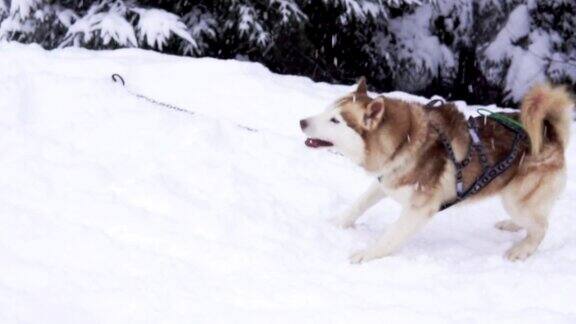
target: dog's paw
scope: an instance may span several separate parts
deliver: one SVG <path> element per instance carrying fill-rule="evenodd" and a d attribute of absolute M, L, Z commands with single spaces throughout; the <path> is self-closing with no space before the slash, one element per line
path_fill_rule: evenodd
<path fill-rule="evenodd" d="M 509 220 L 505 220 L 496 223 L 495 226 L 497 229 L 505 231 L 516 232 L 522 229 L 520 226 Z"/>
<path fill-rule="evenodd" d="M 350 263 L 355 264 L 360 264 L 374 259 L 379 258 L 379 256 L 369 249 L 365 249 L 367 250 L 361 250 L 354 253 L 349 257 Z"/>
<path fill-rule="evenodd" d="M 526 259 L 534 253 L 535 249 L 535 247 L 531 244 L 525 241 L 520 241 L 522 242 L 517 243 L 510 248 L 505 254 L 505 256 L 508 260 L 513 261 L 522 261 Z"/>

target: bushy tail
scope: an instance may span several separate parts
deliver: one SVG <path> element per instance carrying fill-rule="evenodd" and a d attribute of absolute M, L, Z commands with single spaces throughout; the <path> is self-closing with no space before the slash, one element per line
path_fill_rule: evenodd
<path fill-rule="evenodd" d="M 531 154 L 540 154 L 545 140 L 549 139 L 553 141 L 559 141 L 565 150 L 568 143 L 570 135 L 571 111 L 575 105 L 565 87 L 554 87 L 548 84 L 544 84 L 533 87 L 525 96 L 522 102 L 520 118 L 530 139 L 531 145 Z"/>

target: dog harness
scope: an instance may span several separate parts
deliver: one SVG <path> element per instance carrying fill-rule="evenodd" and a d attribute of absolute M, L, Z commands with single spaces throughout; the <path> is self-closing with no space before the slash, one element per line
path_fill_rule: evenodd
<path fill-rule="evenodd" d="M 493 165 L 490 165 L 482 142 L 479 136 L 475 118 L 470 117 L 467 122 L 469 133 L 471 140 L 466 157 L 461 161 L 457 161 L 455 155 L 454 151 L 449 139 L 445 135 L 437 126 L 432 125 L 433 129 L 437 132 L 438 138 L 447 152 L 448 157 L 454 165 L 456 170 L 456 197 L 453 199 L 442 204 L 439 211 L 444 210 L 454 205 L 479 192 L 489 184 L 496 178 L 510 168 L 515 160 L 521 152 L 521 143 L 527 139 L 527 136 L 523 129 L 514 123 L 507 122 L 505 118 L 494 118 L 499 123 L 515 133 L 515 135 L 511 149 L 507 156 Z M 482 172 L 468 188 L 464 189 L 463 176 L 463 169 L 471 162 L 473 151 L 477 154 L 482 167 Z M 436 108 L 438 103 L 443 104 L 444 102 L 439 99 L 434 99 L 424 106 L 428 109 Z M 383 176 L 379 176 L 377 181 L 381 182 Z"/>

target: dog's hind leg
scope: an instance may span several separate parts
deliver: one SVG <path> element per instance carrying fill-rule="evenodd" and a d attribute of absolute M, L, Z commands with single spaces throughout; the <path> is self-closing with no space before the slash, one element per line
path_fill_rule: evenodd
<path fill-rule="evenodd" d="M 511 222 L 517 226 L 526 230 L 526 237 L 522 240 L 516 243 L 506 252 L 505 257 L 512 261 L 524 260 L 534 253 L 542 241 L 546 233 L 548 226 L 548 217 L 554 202 L 563 188 L 563 176 L 558 173 L 544 176 L 540 175 L 530 175 L 510 186 L 503 195 L 503 201 L 505 208 L 512 218 Z"/>
<path fill-rule="evenodd" d="M 360 263 L 389 255 L 399 248 L 409 238 L 421 229 L 426 224 L 437 209 L 437 208 L 424 207 L 409 209 L 405 209 L 401 215 L 377 241 L 376 243 L 364 250 L 354 253 L 350 258 L 351 263 Z"/>
<path fill-rule="evenodd" d="M 525 238 L 519 242 L 515 243 L 505 254 L 506 258 L 512 261 L 523 260 L 527 258 L 534 253 L 544 237 L 548 226 L 548 214 L 543 213 L 536 211 L 530 211 L 523 208 L 518 213 L 513 215 L 514 223 L 520 224 L 522 228 L 526 229 L 527 233 Z"/>
<path fill-rule="evenodd" d="M 354 204 L 341 215 L 333 220 L 336 226 L 343 228 L 347 228 L 352 226 L 357 219 L 363 214 L 371 207 L 381 200 L 386 197 L 385 193 L 383 191 L 380 183 L 376 180 L 370 186 Z"/>

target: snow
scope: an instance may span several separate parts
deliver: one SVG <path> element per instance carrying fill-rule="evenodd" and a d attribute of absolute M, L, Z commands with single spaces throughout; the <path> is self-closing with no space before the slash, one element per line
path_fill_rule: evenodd
<path fill-rule="evenodd" d="M 42 0 L 10 0 L 10 15 L 14 16 L 18 16 L 20 20 L 23 20 L 30 16 L 30 15 L 36 7 L 38 7 Z"/>
<path fill-rule="evenodd" d="M 162 50 L 168 40 L 173 34 L 185 40 L 190 52 L 196 49 L 197 45 L 184 24 L 177 15 L 160 9 L 129 8 L 118 2 L 111 4 L 101 2 L 91 6 L 86 15 L 80 18 L 74 17 L 76 21 L 70 25 L 71 19 L 60 18 L 64 25 L 69 25 L 66 36 L 60 47 L 77 46 L 88 43 L 94 39 L 100 37 L 104 45 L 108 45 L 113 39 L 116 44 L 129 47 L 138 46 L 139 42 L 147 45 L 151 48 Z M 129 9 L 138 15 L 136 27 L 138 34 L 138 40 L 133 25 L 125 18 Z"/>
<path fill-rule="evenodd" d="M 303 13 L 298 4 L 297 4 L 292 0 L 269 0 L 270 6 L 274 8 L 279 13 L 281 18 L 280 21 L 281 24 L 286 24 L 292 19 L 296 21 L 302 21 L 307 19 L 306 15 Z"/>
<path fill-rule="evenodd" d="M 209 46 L 204 41 L 204 39 L 215 39 L 217 35 L 218 23 L 212 14 L 208 12 L 203 12 L 197 9 L 193 9 L 183 16 L 182 20 L 188 28 L 191 36 L 196 42 L 192 44 L 188 43 L 181 45 L 183 53 L 185 56 L 197 54 L 201 54 L 204 49 Z"/>
<path fill-rule="evenodd" d="M 4 40 L 8 38 L 10 33 L 16 31 L 21 30 L 23 27 L 22 23 L 16 18 L 14 17 L 7 17 L 0 22 L 0 40 Z"/>
<path fill-rule="evenodd" d="M 516 102 L 520 101 L 524 93 L 535 84 L 547 81 L 546 71 L 552 77 L 559 77 L 559 68 L 571 78 L 572 71 L 569 65 L 563 62 L 570 62 L 562 56 L 563 61 L 554 56 L 552 52 L 552 35 L 548 32 L 541 29 L 530 30 L 531 22 L 529 5 L 518 5 L 511 13 L 503 29 L 499 32 L 494 40 L 487 48 L 485 52 L 486 58 L 492 62 L 500 62 L 505 61 L 509 62 L 509 67 L 506 73 L 504 82 L 505 90 L 509 93 L 506 99 L 510 99 Z M 496 67 L 487 69 L 488 79 L 493 81 L 500 79 L 502 65 L 496 65 Z M 529 45 L 525 48 L 515 43 L 526 36 Z M 551 65 L 550 58 L 559 61 Z"/>
<path fill-rule="evenodd" d="M 26 19 L 33 14 L 37 16 L 38 12 L 33 11 L 39 6 L 39 0 L 12 0 L 9 10 L 7 4 L 0 2 L 0 40 L 4 40 L 9 39 L 11 33 L 19 32 L 28 33 L 34 29 L 34 26 Z M 5 18 L 4 15 L 8 15 Z"/>
<path fill-rule="evenodd" d="M 108 2 L 100 2 L 102 3 L 93 4 L 89 9 L 86 15 L 80 18 L 75 17 L 76 21 L 70 25 L 63 41 L 60 47 L 71 46 L 77 46 L 91 42 L 95 38 L 101 37 L 103 44 L 107 45 L 113 40 L 121 46 L 137 46 L 138 43 L 132 26 L 125 18 L 126 8 L 119 3 L 110 7 L 108 11 L 103 11 Z"/>
<path fill-rule="evenodd" d="M 177 15 L 161 9 L 151 9 L 133 8 L 132 11 L 136 12 L 139 16 L 137 27 L 140 41 L 145 42 L 149 47 L 161 50 L 165 45 L 172 34 L 174 34 L 188 42 L 192 47 L 196 47 L 196 43 L 192 38 L 188 32 L 186 26 Z"/>
<path fill-rule="evenodd" d="M 257 12 L 252 6 L 248 5 L 238 5 L 238 17 L 237 28 L 240 35 L 247 38 L 252 42 L 254 42 L 260 46 L 264 46 L 269 43 L 270 39 L 270 35 L 266 32 L 264 27 L 257 18 Z M 230 21 L 226 24 L 232 24 Z"/>
<path fill-rule="evenodd" d="M 438 37 L 431 34 L 429 29 L 429 22 L 433 13 L 433 9 L 432 5 L 418 7 L 414 9 L 414 13 L 391 19 L 389 27 L 392 33 L 396 38 L 391 44 L 396 44 L 393 51 L 400 66 L 406 62 L 414 61 L 414 67 L 406 71 L 396 71 L 395 84 L 400 85 L 405 89 L 409 89 L 413 91 L 418 91 L 424 89 L 437 74 L 441 70 L 446 71 L 455 67 L 455 60 L 452 53 L 449 48 L 439 42 Z M 381 44 L 380 47 L 386 47 L 387 44 Z M 419 72 L 414 77 L 414 70 Z"/>
<path fill-rule="evenodd" d="M 499 232 L 492 225 L 506 216 L 498 201 L 490 200 L 471 206 L 444 211 L 396 255 L 357 266 L 348 263 L 348 254 L 369 244 L 398 215 L 399 206 L 387 200 L 369 211 L 354 230 L 339 230 L 328 220 L 346 208 L 373 180 L 344 158 L 326 151 L 305 148 L 297 120 L 320 111 L 351 87 L 316 83 L 302 77 L 274 75 L 257 63 L 176 57 L 135 49 L 96 52 L 75 48 L 44 52 L 38 45 L 0 44 L 0 225 L 0 323 L 321 323 L 423 323 L 574 323 L 576 319 L 576 234 L 572 200 L 576 197 L 575 145 L 568 147 L 569 178 L 567 190 L 552 213 L 549 233 L 537 253 L 526 262 L 512 263 L 502 257 L 505 250 L 524 235 Z M 194 116 L 165 109 L 136 98 L 109 78 L 114 71 L 125 76 L 129 89 L 197 112 Z M 397 92 L 389 95 L 414 100 L 427 100 Z M 236 125 L 248 126 L 258 131 L 249 131 Z"/>
<path fill-rule="evenodd" d="M 65 9 L 61 10 L 55 11 L 55 13 L 60 23 L 67 28 L 71 28 L 70 27 L 73 23 L 75 21 L 79 18 L 77 14 L 73 11 L 69 9 Z"/>
<path fill-rule="evenodd" d="M 550 47 L 549 35 L 541 30 L 538 30 L 528 35 L 531 43 L 526 51 L 516 46 L 511 52 L 511 64 L 505 79 L 506 85 L 506 90 L 510 91 L 509 97 L 516 101 L 520 101 L 523 94 L 527 92 L 534 84 L 546 82 L 547 78 L 544 73 L 548 64 L 544 59 L 550 55 Z"/>
<path fill-rule="evenodd" d="M 118 44 L 133 46 L 137 44 L 135 36 L 131 25 L 123 16 L 116 12 L 112 11 L 101 16 L 99 23 L 95 24 L 95 29 L 101 31 L 103 42 L 107 46 L 112 39 Z"/>
<path fill-rule="evenodd" d="M 519 5 L 511 12 L 505 25 L 487 49 L 485 53 L 490 60 L 497 61 L 508 58 L 509 52 L 511 52 L 511 47 L 514 47 L 513 43 L 526 36 L 527 36 L 530 31 L 530 20 L 529 9 L 527 5 Z"/>

